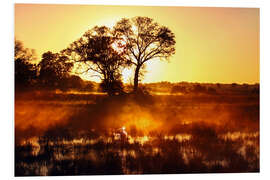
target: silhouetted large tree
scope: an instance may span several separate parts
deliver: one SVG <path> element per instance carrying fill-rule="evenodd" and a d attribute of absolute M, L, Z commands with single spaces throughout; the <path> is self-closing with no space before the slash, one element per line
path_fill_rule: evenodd
<path fill-rule="evenodd" d="M 101 85 L 102 89 L 110 95 L 113 95 L 118 92 L 122 91 L 121 75 L 121 71 L 123 67 L 127 65 L 122 56 L 124 50 L 118 42 L 117 38 L 113 37 L 111 31 L 108 27 L 104 26 L 100 27 L 96 26 L 85 33 L 81 38 L 74 42 L 66 49 L 63 52 L 69 56 L 80 70 L 85 69 L 78 73 L 84 73 L 89 71 L 93 71 L 97 73 L 96 76 L 98 76 L 102 81 Z"/>
<path fill-rule="evenodd" d="M 134 17 L 136 18 L 128 19 L 124 18 L 118 22 L 114 27 L 114 32 L 116 37 L 120 37 L 124 39 L 126 43 L 126 49 L 127 49 L 125 57 L 135 66 L 134 81 L 134 92 L 136 92 L 138 88 L 138 84 L 140 72 L 141 69 L 147 61 L 154 59 L 164 59 L 168 60 L 171 55 L 175 53 L 175 37 L 173 32 L 169 28 L 162 26 L 155 22 L 151 18 L 145 17 Z"/>

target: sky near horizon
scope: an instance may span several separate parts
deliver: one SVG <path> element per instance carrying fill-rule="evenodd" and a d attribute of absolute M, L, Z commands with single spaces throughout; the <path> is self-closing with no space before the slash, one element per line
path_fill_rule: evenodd
<path fill-rule="evenodd" d="M 186 81 L 190 82 L 231 83 L 259 83 L 259 31 L 259 8 L 231 8 L 199 7 L 170 7 L 136 6 L 118 6 L 74 5 L 24 4 L 15 4 L 15 38 L 24 42 L 25 47 L 35 49 L 40 60 L 42 53 L 49 51 L 58 52 L 65 48 L 71 43 L 83 35 L 84 32 L 96 25 L 105 25 L 111 27 L 116 22 L 122 18 L 131 18 L 137 16 L 146 16 L 152 18 L 160 24 L 168 27 L 176 35 L 176 54 L 171 57 L 169 62 L 163 61 L 150 61 L 147 65 L 147 72 L 143 81 L 144 83 L 153 82 L 166 81 L 175 82 Z M 124 81 L 127 82 L 131 79 L 128 76 L 129 70 L 124 73 Z"/>

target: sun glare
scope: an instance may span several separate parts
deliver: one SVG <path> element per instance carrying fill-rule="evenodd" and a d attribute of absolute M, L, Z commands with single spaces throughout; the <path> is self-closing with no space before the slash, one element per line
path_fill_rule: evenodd
<path fill-rule="evenodd" d="M 122 71 L 123 81 L 125 83 L 131 84 L 133 81 L 133 74 L 134 72 L 132 68 L 130 68 L 126 69 L 128 68 L 125 69 Z"/>
<path fill-rule="evenodd" d="M 119 39 L 120 40 L 116 40 L 112 45 L 112 48 L 119 54 L 120 54 L 124 51 L 126 44 L 127 43 L 123 40 Z"/>

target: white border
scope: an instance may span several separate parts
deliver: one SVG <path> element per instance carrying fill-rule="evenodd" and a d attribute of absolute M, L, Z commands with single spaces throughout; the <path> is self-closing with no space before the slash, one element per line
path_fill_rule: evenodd
<path fill-rule="evenodd" d="M 216 7 L 220 6 L 221 7 L 258 7 L 261 5 L 261 1 L 249 0 L 196 0 L 172 0 L 168 1 L 160 0 L 132 0 L 128 1 L 122 0 L 73 0 L 14 0 L 18 3 L 38 3 L 43 4 L 41 3 L 60 4 L 85 4 L 106 5 L 134 5 L 155 6 L 201 6 Z"/>
<path fill-rule="evenodd" d="M 114 179 L 134 179 L 141 178 L 146 179 L 150 178 L 161 179 L 168 178 L 177 179 L 181 178 L 196 179 L 228 179 L 234 178 L 251 179 L 266 179 L 269 174 L 269 154 L 270 150 L 269 145 L 269 135 L 270 125 L 269 123 L 270 119 L 268 114 L 269 108 L 269 94 L 270 90 L 269 85 L 269 59 L 270 61 L 269 53 L 270 31 L 269 24 L 270 10 L 268 1 L 258 0 L 172 0 L 168 1 L 162 0 L 129 0 L 131 1 L 121 0 L 52 0 L 2 0 L 1 9 L 1 61 L 0 68 L 1 66 L 1 91 L 0 95 L 1 105 L 1 123 L 0 127 L 1 139 L 0 176 L 4 179 L 14 179 L 14 144 L 13 140 L 14 136 L 14 124 L 13 120 L 14 116 L 14 104 L 13 63 L 12 58 L 13 54 L 14 22 L 14 3 L 63 4 L 79 4 L 112 5 L 139 5 L 172 6 L 189 6 L 212 7 L 259 7 L 261 12 L 261 33 L 260 31 L 261 41 L 260 45 L 261 47 L 260 64 L 261 104 L 260 103 L 261 117 L 260 119 L 261 123 L 261 173 L 227 174 L 201 174 L 161 175 L 143 175 L 121 176 L 98 176 L 50 177 L 42 177 L 42 179 L 90 179 L 88 178 L 101 179 L 107 178 Z M 33 177 L 30 179 L 41 179 L 41 177 Z M 21 179 L 27 179 L 30 177 L 20 178 Z"/>

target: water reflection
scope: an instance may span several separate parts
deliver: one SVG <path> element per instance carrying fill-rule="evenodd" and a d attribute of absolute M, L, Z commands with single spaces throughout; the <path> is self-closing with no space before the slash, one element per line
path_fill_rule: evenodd
<path fill-rule="evenodd" d="M 203 135 L 199 136 L 195 134 L 182 134 L 158 136 L 142 136 L 132 137 L 129 135 L 126 140 L 120 139 L 116 140 L 112 137 L 101 136 L 93 138 L 76 138 L 72 139 L 60 138 L 56 139 L 47 137 L 36 137 L 27 139 L 16 145 L 15 151 L 16 169 L 16 175 L 69 175 L 98 174 L 130 174 L 153 173 L 215 172 L 251 172 L 259 170 L 259 132 L 245 133 L 247 132 L 230 132 L 216 136 L 207 135 L 207 139 Z"/>

